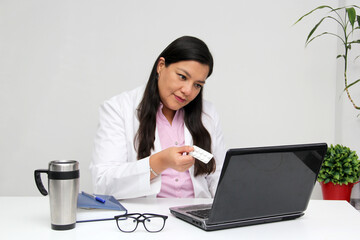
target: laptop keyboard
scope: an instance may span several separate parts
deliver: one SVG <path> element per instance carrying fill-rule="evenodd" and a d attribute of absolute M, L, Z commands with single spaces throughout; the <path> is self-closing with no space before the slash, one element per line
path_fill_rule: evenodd
<path fill-rule="evenodd" d="M 205 219 L 209 218 L 210 212 L 211 209 L 200 209 L 202 210 L 188 211 L 187 213 L 200 218 Z"/>

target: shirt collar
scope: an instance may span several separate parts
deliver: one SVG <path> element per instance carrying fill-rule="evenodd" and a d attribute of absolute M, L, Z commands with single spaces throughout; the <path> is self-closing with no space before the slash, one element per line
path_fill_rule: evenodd
<path fill-rule="evenodd" d="M 177 110 L 174 116 L 174 118 L 172 122 L 172 125 L 177 124 L 183 124 L 184 122 L 184 111 L 182 107 L 181 109 Z M 160 121 L 164 122 L 169 123 L 165 116 L 164 115 L 162 111 L 163 107 L 163 105 L 161 101 L 157 112 L 157 117 Z"/>

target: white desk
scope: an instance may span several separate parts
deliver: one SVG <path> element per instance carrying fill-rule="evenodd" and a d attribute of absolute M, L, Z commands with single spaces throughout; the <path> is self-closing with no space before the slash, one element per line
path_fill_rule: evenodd
<path fill-rule="evenodd" d="M 120 201 L 130 212 L 147 212 L 164 214 L 169 216 L 163 231 L 158 233 L 147 233 L 139 223 L 138 229 L 132 233 L 123 233 L 118 230 L 115 221 L 109 221 L 85 223 L 78 223 L 75 229 L 64 231 L 56 231 L 51 229 L 50 224 L 49 201 L 48 197 L 0 197 L 0 239 L 40 239 L 63 240 L 82 239 L 86 240 L 95 239 L 115 240 L 124 239 L 137 239 L 141 240 L 156 239 L 176 240 L 193 239 L 203 240 L 214 239 L 218 240 L 233 239 L 249 239 L 253 240 L 260 239 L 312 239 L 317 240 L 328 239 L 360 239 L 360 213 L 345 201 L 329 201 L 311 200 L 304 216 L 296 220 L 230 229 L 210 232 L 206 232 L 176 218 L 170 214 L 168 207 L 197 203 L 209 203 L 211 199 L 139 199 Z"/>

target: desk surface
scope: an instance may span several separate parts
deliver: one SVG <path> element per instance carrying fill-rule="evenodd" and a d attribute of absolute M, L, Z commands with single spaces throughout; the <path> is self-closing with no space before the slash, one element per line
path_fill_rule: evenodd
<path fill-rule="evenodd" d="M 184 239 L 233 239 L 235 235 L 242 239 L 302 239 L 314 239 L 318 240 L 323 239 L 357 239 L 360 235 L 360 213 L 354 209 L 351 205 L 344 201 L 333 201 L 311 200 L 304 216 L 295 220 L 251 226 L 208 232 L 202 230 L 178 219 L 171 215 L 169 211 L 169 207 L 198 203 L 207 203 L 211 201 L 210 199 L 149 199 L 145 198 L 120 201 L 127 208 L 129 212 L 150 212 L 168 215 L 169 217 L 163 231 L 158 233 L 147 233 L 140 224 L 138 228 L 134 233 L 123 233 L 118 230 L 115 221 L 110 221 L 83 223 L 78 223 L 75 229 L 64 231 L 53 231 L 50 226 L 49 199 L 46 197 L 0 197 L 0 210 L 1 214 L 0 223 L 0 239 L 65 239 L 69 240 L 74 239 L 104 239 L 108 240 L 115 239 L 165 239 L 169 240 Z"/>

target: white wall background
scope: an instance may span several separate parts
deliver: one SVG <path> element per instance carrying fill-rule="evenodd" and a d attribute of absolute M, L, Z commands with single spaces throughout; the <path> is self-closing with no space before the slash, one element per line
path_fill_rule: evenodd
<path fill-rule="evenodd" d="M 342 120 L 335 121 L 335 112 L 348 111 L 340 106 L 336 89 L 337 63 L 335 57 L 337 53 L 337 43 L 335 39 L 315 41 L 307 49 L 303 48 L 306 36 L 318 18 L 310 17 L 298 25 L 291 26 L 300 16 L 319 5 L 326 4 L 338 5 L 338 1 L 318 0 L 267 0 L 248 1 L 226 0 L 183 0 L 179 1 L 157 0 L 124 0 L 120 1 L 78 0 L 51 1 L 47 0 L 0 0 L 0 182 L 0 195 L 40 195 L 34 183 L 33 174 L 34 169 L 47 168 L 48 162 L 55 159 L 77 159 L 80 163 L 81 174 L 80 189 L 92 192 L 90 173 L 88 167 L 91 160 L 92 145 L 98 119 L 98 108 L 101 103 L 112 96 L 146 82 L 152 66 L 159 53 L 175 38 L 185 35 L 195 35 L 207 43 L 215 58 L 214 72 L 206 84 L 205 97 L 216 105 L 221 117 L 227 147 L 239 147 L 316 142 L 334 143 L 336 139 L 344 139 L 339 132 Z M 321 195 L 317 187 L 313 197 L 318 199 Z M 358 136 L 360 130 L 359 121 L 355 125 Z M 356 114 L 350 112 L 351 118 L 356 119 Z M 336 29 L 335 25 L 328 25 L 329 29 Z M 354 139 L 348 141 L 355 146 Z"/>

